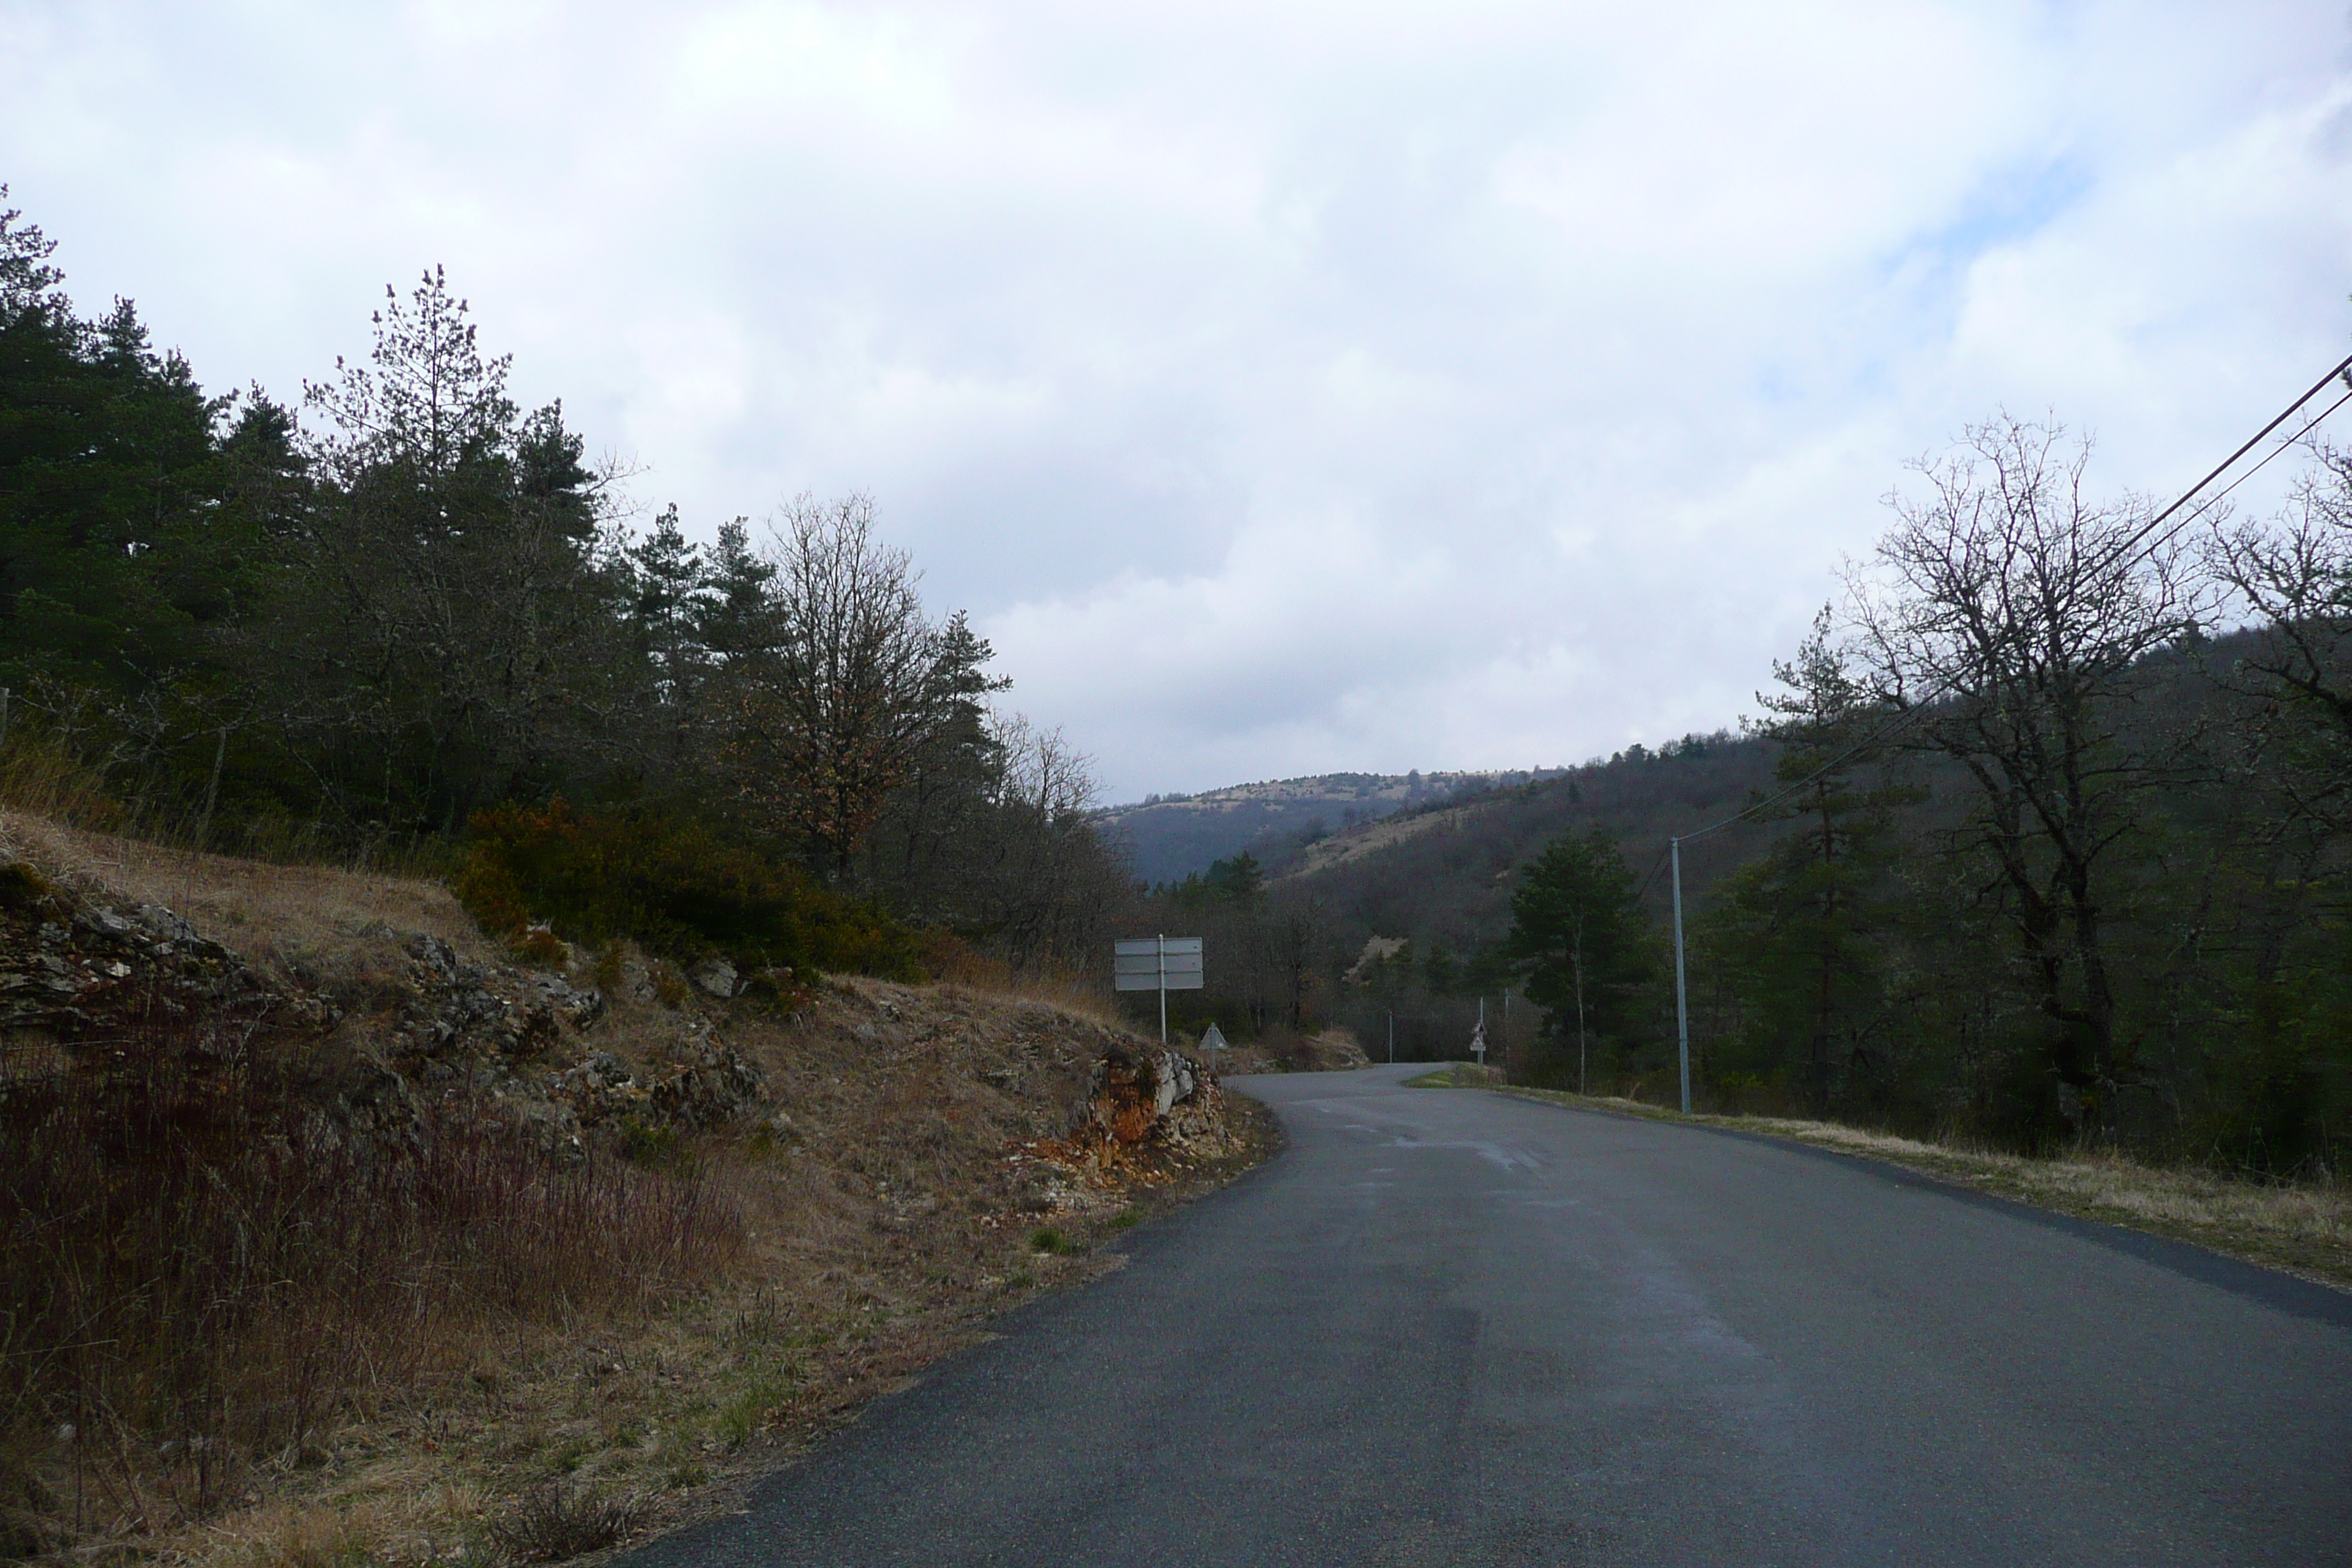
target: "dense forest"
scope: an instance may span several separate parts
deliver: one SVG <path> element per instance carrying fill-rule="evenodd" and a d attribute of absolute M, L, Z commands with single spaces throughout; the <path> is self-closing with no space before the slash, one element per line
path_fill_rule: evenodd
<path fill-rule="evenodd" d="M 0 784 L 10 800 L 83 822 L 234 853 L 390 863 L 452 874 L 486 920 L 593 939 L 628 927 L 775 961 L 908 972 L 949 936 L 1017 967 L 1079 963 L 1128 885 L 1085 818 L 1093 793 L 1083 758 L 995 704 L 1007 683 L 961 616 L 928 613 L 910 561 L 882 542 L 866 500 L 790 501 L 761 529 L 738 517 L 692 544 L 675 509 L 635 516 L 620 473 L 592 466 L 560 403 L 527 411 L 439 270 L 374 312 L 373 351 L 285 402 L 259 389 L 212 395 L 178 354 L 158 352 L 128 300 L 93 319 L 77 314 L 38 227 L 0 216 Z"/>

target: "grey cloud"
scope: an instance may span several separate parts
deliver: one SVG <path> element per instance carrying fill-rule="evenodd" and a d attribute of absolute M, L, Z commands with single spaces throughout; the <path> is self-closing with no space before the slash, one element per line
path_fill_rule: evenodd
<path fill-rule="evenodd" d="M 1148 16 L 1076 5 L 280 7 L 217 12 L 0 1 L 0 177 L 54 235 L 85 302 L 129 292 L 215 385 L 258 378 L 285 393 L 357 347 L 381 284 L 446 261 L 530 397 L 561 396 L 590 437 L 646 464 L 637 492 L 705 530 L 800 491 L 869 490 L 940 605 L 969 606 L 999 645 L 1019 705 L 1097 754 L 1117 795 L 1307 770 L 1556 763 L 1731 721 L 1877 528 L 1902 463 L 2003 402 L 2101 429 L 2105 478 L 2154 490 L 2187 480 L 2342 350 L 2352 178 L 2336 149 L 2351 89 L 2335 7 L 1879 3 L 1821 5 L 1192 6 Z"/>

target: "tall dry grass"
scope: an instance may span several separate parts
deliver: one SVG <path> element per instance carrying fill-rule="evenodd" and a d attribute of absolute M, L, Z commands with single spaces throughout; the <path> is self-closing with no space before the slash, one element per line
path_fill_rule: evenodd
<path fill-rule="evenodd" d="M 257 960 L 273 952 L 299 953 L 344 943 L 358 932 L 382 928 L 436 935 L 477 960 L 499 956 L 445 885 L 424 878 L 332 866 L 248 859 L 75 826 L 26 811 L 0 809 L 0 860 L 21 859 L 37 867 L 47 879 L 110 901 L 150 902 L 168 907 L 197 925 L 205 934 Z"/>
<path fill-rule="evenodd" d="M 930 944 L 922 957 L 936 984 L 1001 1002 L 1045 1006 L 1117 1029 L 1130 1028 L 1106 978 L 1068 968 L 1040 966 L 1016 968 L 1003 960 L 960 942 Z"/>
<path fill-rule="evenodd" d="M 453 868 L 457 857 L 452 845 L 435 835 L 362 834 L 316 819 L 214 813 L 173 796 L 115 792 L 103 773 L 80 762 L 51 738 L 18 725 L 0 746 L 0 808 L 72 830 L 141 843 L 158 852 L 198 853 L 286 866 L 320 867 L 406 878 L 439 878 Z"/>
<path fill-rule="evenodd" d="M 565 1163 L 524 1142 L 483 1107 L 439 1110 L 398 1142 L 356 1141 L 294 1095 L 289 1078 L 234 1019 L 194 1025 L 156 1005 L 83 1059 L 107 1064 L 96 1072 L 20 1041 L 0 1087 L 0 1556 L 28 1555 L 93 1535 L 142 1534 L 201 1517 L 235 1497 L 252 1466 L 302 1463 L 308 1444 L 382 1396 L 480 1371 L 503 1330 L 646 1308 L 727 1269 L 743 1244 L 743 1222 L 731 1196 L 700 1178 L 586 1157 Z"/>

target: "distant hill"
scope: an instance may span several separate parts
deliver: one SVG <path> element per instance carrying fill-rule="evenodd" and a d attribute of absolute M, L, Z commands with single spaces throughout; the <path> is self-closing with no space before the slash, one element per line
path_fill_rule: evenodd
<path fill-rule="evenodd" d="M 1771 786 L 1777 746 L 1767 741 L 1722 735 L 1689 737 L 1653 752 L 1635 745 L 1609 761 L 1469 788 L 1352 825 L 1307 844 L 1296 839 L 1260 858 L 1278 882 L 1311 894 L 1355 943 L 1372 934 L 1463 950 L 1496 937 L 1508 927 L 1513 873 L 1560 834 L 1601 826 L 1618 839 L 1637 876 L 1652 870 L 1670 834 L 1684 834 L 1738 811 Z M 1685 848 L 1685 893 L 1691 896 L 1759 853 L 1780 826 L 1765 824 L 1712 836 Z M 1660 878 L 1647 886 L 1648 901 L 1662 908 L 1668 890 Z"/>
<path fill-rule="evenodd" d="M 1301 847 L 1366 823 L 1454 799 L 1558 776 L 1563 770 L 1536 769 L 1489 773 L 1458 772 L 1391 775 L 1344 773 L 1240 784 L 1192 795 L 1150 795 L 1139 804 L 1105 808 L 1097 817 L 1110 841 L 1120 847 L 1136 875 L 1150 882 L 1175 881 L 1246 848 L 1263 860 L 1286 858 Z"/>

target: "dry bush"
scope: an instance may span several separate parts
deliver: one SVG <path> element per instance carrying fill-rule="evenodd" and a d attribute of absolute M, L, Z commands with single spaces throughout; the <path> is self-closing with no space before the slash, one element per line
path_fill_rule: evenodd
<path fill-rule="evenodd" d="M 741 1247 L 741 1221 L 730 1195 L 709 1184 L 591 1159 L 561 1164 L 472 1107 L 432 1111 L 404 1145 L 355 1141 L 291 1097 L 287 1068 L 233 1030 L 169 1016 L 158 1007 L 93 1053 L 105 1069 L 13 1076 L 0 1114 L 8 1157 L 0 1169 L 0 1554 L 29 1553 L 89 1531 L 150 1532 L 215 1510 L 261 1459 L 303 1463 L 309 1445 L 383 1393 L 456 1374 L 502 1329 L 648 1305 L 727 1269 Z"/>
<path fill-rule="evenodd" d="M 588 1487 L 551 1481 L 525 1491 L 513 1511 L 490 1527 L 491 1542 L 510 1558 L 524 1563 L 560 1562 L 609 1546 L 624 1539 L 639 1526 L 648 1512 L 644 1500 L 633 1495 L 604 1495 Z"/>

